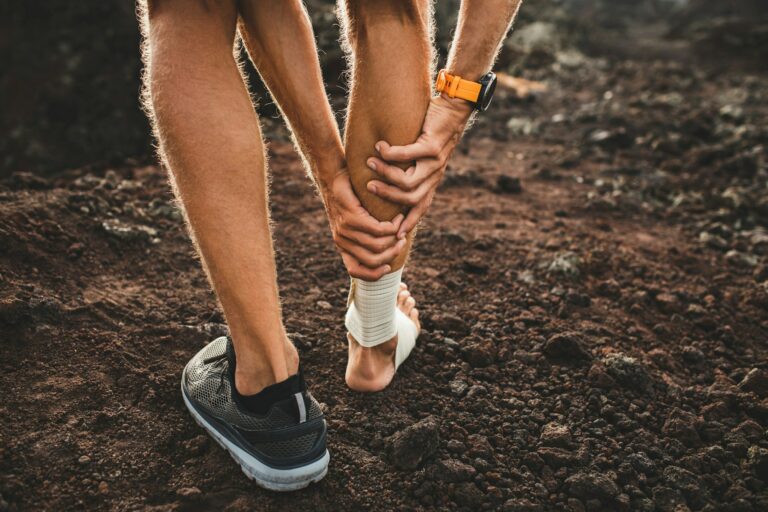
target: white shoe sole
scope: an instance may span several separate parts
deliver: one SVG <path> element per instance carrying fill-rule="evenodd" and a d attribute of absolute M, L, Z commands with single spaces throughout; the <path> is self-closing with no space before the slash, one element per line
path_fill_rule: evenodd
<path fill-rule="evenodd" d="M 262 487 L 270 490 L 282 492 L 293 491 L 304 488 L 314 482 L 318 482 L 327 474 L 330 456 L 327 450 L 321 458 L 305 466 L 289 469 L 278 469 L 266 465 L 224 437 L 200 414 L 190 402 L 182 388 L 182 396 L 186 406 L 197 423 L 211 435 L 221 447 L 228 451 L 239 465 L 246 476 Z"/>

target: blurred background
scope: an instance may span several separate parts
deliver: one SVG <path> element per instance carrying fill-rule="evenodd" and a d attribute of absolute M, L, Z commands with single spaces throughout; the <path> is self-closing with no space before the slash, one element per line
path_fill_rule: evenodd
<path fill-rule="evenodd" d="M 139 34 L 134 14 L 135 2 L 128 0 L 88 0 L 79 2 L 48 0 L 44 3 L 16 1 L 4 2 L 0 9 L 0 54 L 3 60 L 0 75 L 0 177 L 21 171 L 47 175 L 61 170 L 88 165 L 114 165 L 128 158 L 145 159 L 152 153 L 147 122 L 136 101 L 140 85 Z M 559 67 L 582 67 L 591 58 L 607 59 L 606 64 L 629 57 L 640 60 L 698 58 L 713 72 L 724 73 L 733 68 L 756 70 L 766 65 L 768 50 L 765 3 L 760 0 L 543 0 L 524 4 L 514 31 L 505 44 L 497 69 L 530 78 L 544 79 L 557 75 Z M 330 91 L 340 112 L 344 107 L 343 59 L 338 46 L 338 29 L 332 0 L 309 0 L 308 6 L 316 31 L 323 68 Z M 444 56 L 455 22 L 457 0 L 437 2 L 438 44 Z M 265 116 L 275 116 L 275 109 L 251 68 L 253 91 Z"/>

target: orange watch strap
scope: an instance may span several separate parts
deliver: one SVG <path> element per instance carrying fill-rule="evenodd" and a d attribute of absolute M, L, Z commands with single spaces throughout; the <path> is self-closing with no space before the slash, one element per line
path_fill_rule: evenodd
<path fill-rule="evenodd" d="M 459 76 L 448 74 L 445 70 L 441 70 L 437 78 L 436 89 L 440 92 L 444 91 L 452 98 L 457 97 L 475 103 L 478 101 L 482 85 L 478 83 L 463 79 Z"/>

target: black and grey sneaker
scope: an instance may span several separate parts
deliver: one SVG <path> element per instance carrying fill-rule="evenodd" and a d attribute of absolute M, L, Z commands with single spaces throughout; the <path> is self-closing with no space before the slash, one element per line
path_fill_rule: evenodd
<path fill-rule="evenodd" d="M 278 401 L 263 415 L 256 414 L 245 408 L 234 389 L 234 351 L 231 341 L 225 336 L 210 343 L 193 357 L 186 366 L 182 375 L 181 389 L 185 404 L 195 419 L 240 465 L 245 474 L 261 486 L 271 490 L 282 491 L 297 490 L 322 479 L 327 472 L 330 457 L 326 447 L 326 424 L 320 406 L 307 390 L 303 378 L 299 377 L 295 393 Z"/>

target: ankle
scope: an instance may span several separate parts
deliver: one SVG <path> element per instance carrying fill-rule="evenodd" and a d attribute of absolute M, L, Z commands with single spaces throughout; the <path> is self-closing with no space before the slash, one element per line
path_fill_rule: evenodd
<path fill-rule="evenodd" d="M 283 350 L 271 355 L 266 354 L 238 353 L 235 371 L 235 385 L 238 392 L 242 395 L 252 395 L 257 393 L 269 386 L 281 382 L 298 373 L 299 357 L 297 350 L 286 337 Z"/>

